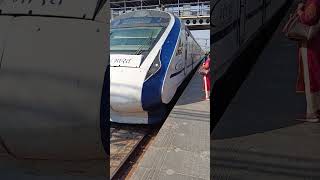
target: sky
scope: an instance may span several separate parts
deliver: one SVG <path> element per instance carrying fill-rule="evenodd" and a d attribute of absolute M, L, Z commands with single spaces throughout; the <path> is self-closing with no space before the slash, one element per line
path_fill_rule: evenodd
<path fill-rule="evenodd" d="M 199 44 L 203 49 L 204 50 L 209 50 L 210 48 L 210 30 L 194 30 L 190 32 L 192 33 L 192 34 Z M 203 39 L 207 39 L 207 46 L 206 44 L 206 40 Z"/>

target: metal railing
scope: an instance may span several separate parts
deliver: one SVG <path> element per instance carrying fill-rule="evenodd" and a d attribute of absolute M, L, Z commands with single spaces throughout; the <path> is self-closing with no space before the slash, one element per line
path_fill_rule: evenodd
<path fill-rule="evenodd" d="M 177 3 L 171 4 L 164 4 L 166 5 L 161 4 L 160 0 L 158 5 L 149 5 L 148 1 L 142 0 L 125 0 L 127 1 L 110 2 L 110 4 L 114 7 L 112 8 L 111 9 L 111 17 L 112 19 L 117 16 L 118 16 L 127 12 L 138 10 L 147 9 L 153 9 L 162 10 L 173 13 L 174 14 L 180 17 L 193 17 L 206 16 L 210 16 L 210 1 L 185 3 L 181 3 L 177 0 Z"/>

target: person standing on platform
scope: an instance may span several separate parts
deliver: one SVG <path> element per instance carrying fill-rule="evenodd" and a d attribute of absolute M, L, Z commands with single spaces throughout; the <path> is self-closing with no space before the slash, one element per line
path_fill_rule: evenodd
<path fill-rule="evenodd" d="M 298 117 L 297 120 L 301 120 L 311 122 L 318 122 L 320 117 L 320 31 L 315 36 L 315 37 L 307 42 L 301 42 L 299 46 L 299 69 L 297 83 L 297 92 L 305 92 L 307 105 L 307 113 L 301 117 Z M 306 3 L 301 3 L 298 5 L 297 12 L 301 23 L 310 26 L 316 25 L 320 20 L 320 0 L 308 0 L 304 2 Z"/>
<path fill-rule="evenodd" d="M 203 75 L 203 88 L 205 92 L 205 99 L 208 100 L 210 99 L 210 79 L 211 81 L 210 72 L 210 56 L 208 53 L 204 62 L 200 68 L 199 71 L 200 74 Z"/>

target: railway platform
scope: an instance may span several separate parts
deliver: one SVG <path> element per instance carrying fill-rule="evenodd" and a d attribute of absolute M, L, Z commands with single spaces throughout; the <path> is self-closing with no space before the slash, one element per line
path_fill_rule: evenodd
<path fill-rule="evenodd" d="M 76 166 L 71 165 L 66 162 L 65 164 L 58 162 L 43 163 L 41 160 L 39 161 L 22 162 L 18 162 L 13 158 L 8 156 L 0 151 L 0 179 L 3 180 L 49 180 L 74 180 L 72 179 L 81 180 L 106 180 L 105 176 L 101 175 L 102 176 L 90 175 L 83 175 L 81 171 L 80 172 L 77 166 L 75 171 L 61 171 L 61 167 L 67 167 L 67 166 L 71 169 Z M 84 169 L 88 169 L 97 167 L 97 162 L 92 162 L 85 165 Z M 101 162 L 98 166 L 102 167 Z M 30 168 L 30 164 L 32 164 L 32 168 Z M 59 169 L 59 171 L 55 170 Z"/>
<path fill-rule="evenodd" d="M 160 180 L 195 179 L 199 180 L 210 179 L 210 164 L 209 160 L 210 156 L 210 145 L 208 144 L 210 136 L 210 103 L 208 100 L 204 100 L 204 92 L 202 92 L 202 77 L 196 72 L 180 97 L 161 128 L 159 132 L 138 163 L 131 178 L 129 179 L 139 180 L 156 179 Z"/>
<path fill-rule="evenodd" d="M 295 93 L 295 88 L 298 69 L 298 63 L 297 45 L 293 42 L 286 39 L 281 30 L 287 18 L 284 18 L 268 44 L 265 48 L 253 67 L 247 78 L 242 85 L 211 134 L 211 161 L 212 169 L 211 178 L 217 180 L 271 180 L 285 180 L 320 179 L 320 124 L 295 121 L 296 115 L 305 113 L 306 104 L 304 95 Z"/>

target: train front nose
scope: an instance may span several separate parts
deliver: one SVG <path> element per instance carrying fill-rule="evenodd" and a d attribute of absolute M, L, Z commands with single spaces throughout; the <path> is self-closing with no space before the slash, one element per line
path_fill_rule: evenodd
<path fill-rule="evenodd" d="M 142 69 L 138 68 L 122 67 L 111 67 L 110 70 L 111 71 L 110 76 L 110 105 L 113 111 L 120 113 L 136 113 L 143 112 L 143 110 L 141 102 L 141 98 L 142 90 L 146 72 Z"/>

